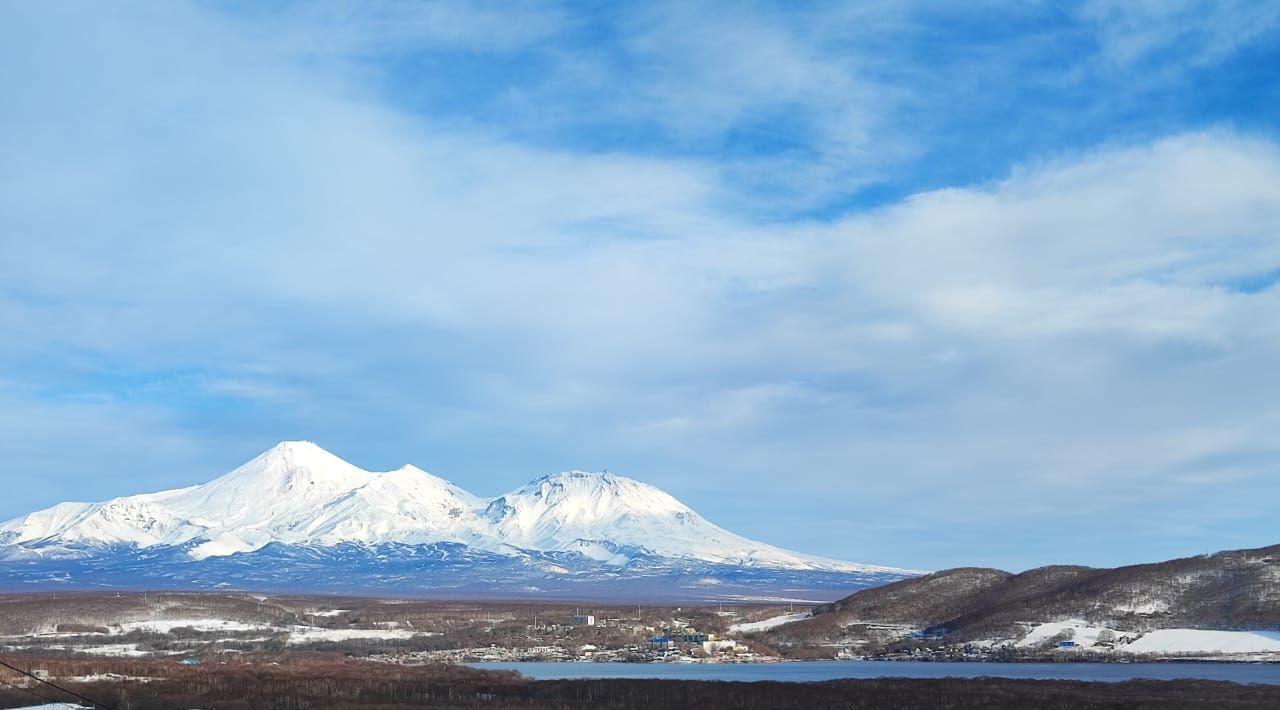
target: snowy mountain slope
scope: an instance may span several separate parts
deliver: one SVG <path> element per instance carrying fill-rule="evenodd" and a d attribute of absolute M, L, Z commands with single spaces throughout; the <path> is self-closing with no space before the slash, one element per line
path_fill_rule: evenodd
<path fill-rule="evenodd" d="M 392 541 L 410 543 L 461 542 L 488 548 L 489 538 L 484 523 L 475 512 L 486 502 L 448 482 L 413 466 L 406 467 L 384 474 L 328 503 L 303 530 L 303 540 L 327 544 L 342 542 L 378 543 Z"/>
<path fill-rule="evenodd" d="M 689 557 L 709 562 L 790 569 L 834 569 L 865 572 L 876 568 L 801 555 L 736 535 L 711 523 L 673 497 L 658 488 L 614 474 L 574 471 L 545 476 L 494 500 L 484 512 L 498 537 L 514 546 L 525 549 L 575 551 L 597 560 L 624 559 L 626 549 L 668 557 Z"/>
<path fill-rule="evenodd" d="M 229 473 L 209 483 L 171 491 L 120 498 L 100 504 L 67 503 L 0 525 L 0 540 L 33 546 L 89 544 L 99 546 L 130 544 L 142 547 L 196 543 L 190 555 L 199 558 L 256 550 L 270 543 L 331 545 L 343 542 L 466 542 L 489 539 L 475 511 L 486 503 L 444 480 L 411 466 L 387 473 L 367 472 L 309 442 L 283 442 Z"/>
<path fill-rule="evenodd" d="M 74 560 L 121 554 L 143 572 L 148 559 L 203 561 L 262 553 L 258 559 L 311 559 L 311 550 L 340 549 L 344 564 L 371 566 L 374 578 L 385 550 L 413 559 L 471 560 L 483 566 L 516 570 L 505 575 L 575 574 L 589 569 L 687 575 L 705 565 L 707 579 L 689 584 L 714 584 L 734 570 L 760 569 L 746 577 L 768 579 L 768 570 L 836 575 L 822 582 L 834 587 L 843 575 L 855 589 L 870 580 L 887 581 L 912 575 L 906 570 L 854 564 L 803 555 L 744 538 L 712 524 L 668 494 L 652 486 L 608 473 L 571 472 L 545 476 L 496 499 L 481 498 L 411 465 L 384 474 L 363 470 L 309 442 L 284 442 L 212 482 L 175 490 L 119 498 L 100 503 L 64 503 L 0 524 L 0 560 Z M 192 569 L 234 569 L 234 565 Z M 132 551 L 151 551 L 139 558 Z"/>

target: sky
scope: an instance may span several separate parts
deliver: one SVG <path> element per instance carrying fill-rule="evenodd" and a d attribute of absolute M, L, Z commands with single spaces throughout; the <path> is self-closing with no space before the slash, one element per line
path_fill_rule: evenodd
<path fill-rule="evenodd" d="M 415 464 L 481 495 L 498 495 L 550 471 L 602 468 L 660 486 L 728 530 L 812 554 L 923 570 L 977 564 L 1016 570 L 1057 562 L 1112 566 L 1280 542 L 1280 72 L 1280 2 L 1269 0 L 773 2 L 14 2 L 0 5 L 0 519 L 68 500 L 96 500 L 205 482 L 283 440 L 308 439 L 369 470 Z"/>

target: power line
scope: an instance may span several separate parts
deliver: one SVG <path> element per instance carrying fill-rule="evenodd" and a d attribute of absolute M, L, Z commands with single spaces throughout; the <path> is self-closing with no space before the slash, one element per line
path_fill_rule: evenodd
<path fill-rule="evenodd" d="M 0 679 L 0 684 L 2 684 L 32 696 L 42 701 L 42 704 L 51 704 L 58 701 L 55 699 L 44 696 L 29 688 L 15 684 L 6 680 Z"/>
<path fill-rule="evenodd" d="M 89 703 L 94 708 L 104 708 L 107 710 L 115 710 L 113 706 L 100 702 L 30 673 L 3 660 L 0 660 L 0 665 L 38 682 L 49 686 L 62 692 Z"/>

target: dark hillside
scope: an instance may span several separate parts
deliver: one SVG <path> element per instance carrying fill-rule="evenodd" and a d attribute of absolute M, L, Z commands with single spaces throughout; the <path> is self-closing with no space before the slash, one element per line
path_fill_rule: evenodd
<path fill-rule="evenodd" d="M 816 608 L 814 618 L 778 627 L 760 636 L 764 640 L 782 649 L 802 644 L 851 644 L 871 647 L 915 633 L 917 638 L 945 638 L 950 644 L 981 639 L 1017 637 L 1027 623 L 1075 618 L 1141 633 L 1159 628 L 1280 629 L 1280 545 L 1107 569 L 1053 565 L 1015 574 L 990 569 L 958 568 L 855 593 L 839 601 Z"/>
<path fill-rule="evenodd" d="M 1204 708 L 1255 708 L 1280 706 L 1280 686 L 1239 684 L 1208 681 L 1134 681 L 1118 683 L 1012 680 L 988 678 L 923 680 L 894 678 L 803 683 L 759 682 L 754 683 L 616 679 L 528 681 L 512 673 L 474 671 L 465 667 L 435 665 L 412 667 L 310 656 L 276 657 L 274 662 L 260 657 L 194 667 L 165 662 L 116 659 L 23 659 L 33 667 L 45 668 L 60 678 L 80 676 L 84 681 L 63 680 L 59 685 L 119 710 L 165 710 L 198 707 L 237 710 L 280 708 L 395 710 L 414 708 L 523 708 L 527 710 L 572 710 L 676 708 L 728 708 L 782 710 L 821 708 L 859 710 L 884 708 L 930 710 L 954 708 L 1070 710 Z M 11 675 L 2 677 L 10 686 L 0 685 L 0 707 L 28 706 L 40 700 L 75 700 L 73 696 L 48 686 L 14 687 L 23 681 Z"/>

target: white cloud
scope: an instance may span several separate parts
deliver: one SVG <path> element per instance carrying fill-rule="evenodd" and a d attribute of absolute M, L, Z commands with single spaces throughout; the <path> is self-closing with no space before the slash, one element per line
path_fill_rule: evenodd
<path fill-rule="evenodd" d="M 1269 226 L 1280 214 L 1280 151 L 1270 142 L 1213 133 L 1172 138 L 1141 148 L 1107 150 L 1067 163 L 1037 167 L 988 189 L 952 190 L 918 196 L 871 219 L 853 219 L 841 231 L 846 257 L 876 299 L 896 299 L 936 325 L 992 335 L 1047 335 L 1098 332 L 1220 340 L 1245 327 L 1271 332 L 1275 324 L 1268 319 L 1226 324 L 1222 319 L 1249 313 L 1258 300 L 1229 290 L 1227 284 L 1280 263 L 1280 245 Z"/>
<path fill-rule="evenodd" d="M 1115 64 L 1123 65 L 1141 62 L 1156 55 L 1175 65 L 1188 66 L 1203 65 L 1220 61 L 1280 28 L 1280 7 L 1271 2 L 1254 2 L 1250 0 L 1090 0 L 1079 7 L 1079 14 L 1086 22 L 1095 25 L 1102 55 Z"/>
<path fill-rule="evenodd" d="M 1220 130 L 1112 146 L 1025 165 L 992 184 L 924 192 L 869 213 L 822 222 L 753 222 L 723 207 L 733 190 L 714 161 L 531 147 L 494 132 L 407 115 L 383 104 L 340 66 L 317 69 L 291 36 L 276 43 L 195 9 L 167 5 L 104 19 L 76 11 L 0 25 L 0 79 L 16 109 L 0 117 L 0 284 L 1 373 L 28 373 L 31 389 L 0 401 L 4 421 L 27 422 L 23 466 L 72 469 L 89 455 L 59 450 L 52 432 L 77 429 L 102 460 L 126 460 L 130 445 L 183 465 L 209 445 L 180 398 L 53 406 L 52 388 L 96 390 L 92 377 L 124 361 L 137 371 L 199 370 L 198 390 L 276 410 L 254 414 L 254 425 L 325 441 L 325 433 L 389 446 L 451 449 L 462 484 L 488 491 L 500 463 L 535 468 L 621 460 L 627 471 L 688 492 L 737 487 L 827 516 L 891 528 L 895 499 L 947 522 L 1028 514 L 1061 500 L 1082 510 L 1132 505 L 1138 489 L 1191 487 L 1222 470 L 1266 482 L 1279 394 L 1272 371 L 1280 350 L 1277 288 L 1242 291 L 1231 284 L 1280 267 L 1280 148 L 1270 139 Z M 656 24 L 639 48 L 674 62 L 644 88 L 681 131 L 712 131 L 775 102 L 804 104 L 838 155 L 851 156 L 877 124 L 856 72 L 759 22 L 726 20 L 727 35 L 709 38 L 696 23 Z M 710 493 L 694 503 L 725 524 L 787 544 L 786 533 L 739 511 L 741 524 Z M 451 476 L 450 466 L 406 451 L 402 456 Z M 332 41 L 365 46 L 382 26 Z M 223 421 L 226 440 L 260 442 Z M 686 61 L 703 72 L 668 85 Z"/>

